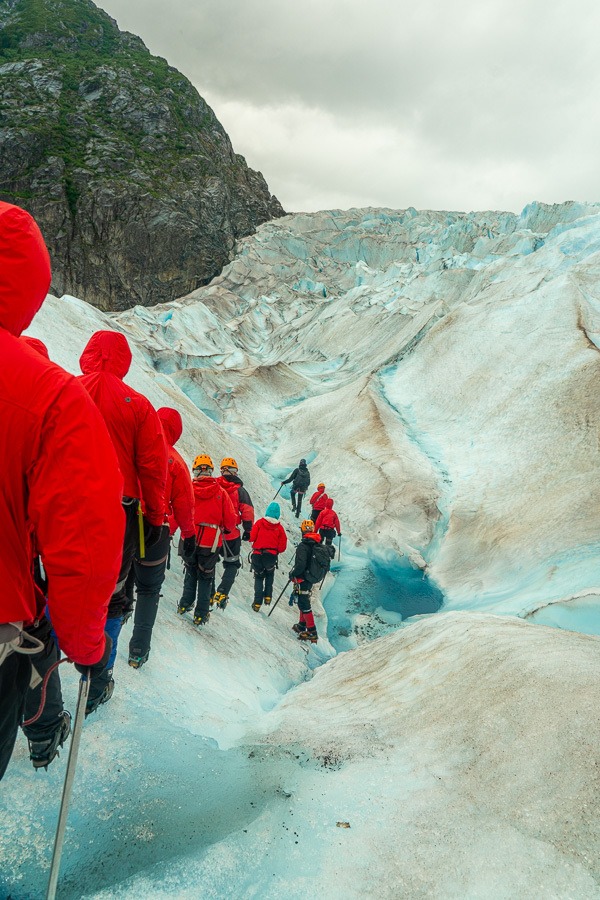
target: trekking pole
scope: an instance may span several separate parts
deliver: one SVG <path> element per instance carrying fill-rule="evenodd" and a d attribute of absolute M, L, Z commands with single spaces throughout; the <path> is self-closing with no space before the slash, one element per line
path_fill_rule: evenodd
<path fill-rule="evenodd" d="M 71 740 L 59 815 L 49 878 L 46 900 L 55 900 L 66 827 L 69 806 L 75 774 L 79 747 L 90 683 L 90 670 L 86 677 L 82 677 L 80 681 L 76 712 Z"/>
<path fill-rule="evenodd" d="M 268 617 L 270 616 L 277 604 L 279 602 L 288 586 L 291 581 L 289 578 L 279 596 L 275 602 L 272 606 L 267 616 Z"/>
<path fill-rule="evenodd" d="M 339 536 L 338 556 L 338 562 L 341 558 L 341 533 Z"/>
<path fill-rule="evenodd" d="M 139 556 L 140 560 L 145 558 L 145 546 L 144 525 L 143 514 L 142 512 L 141 501 L 138 506 L 138 512 L 137 510 L 138 520 L 139 540 L 139 544 L 140 554 Z"/>
<path fill-rule="evenodd" d="M 276 499 L 280 492 L 283 486 L 283 483 L 279 488 L 277 492 L 273 498 L 273 500 L 272 502 Z"/>

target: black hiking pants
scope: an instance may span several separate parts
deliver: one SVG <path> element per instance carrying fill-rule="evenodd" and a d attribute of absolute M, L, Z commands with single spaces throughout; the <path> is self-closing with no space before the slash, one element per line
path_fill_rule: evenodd
<path fill-rule="evenodd" d="M 292 487 L 290 494 L 292 506 L 296 513 L 296 517 L 299 518 L 303 499 L 306 492 L 304 491 L 296 490 Z"/>
<path fill-rule="evenodd" d="M 195 615 L 200 615 L 204 620 L 210 609 L 210 599 L 214 591 L 214 582 L 216 565 L 219 559 L 219 551 L 211 552 L 210 548 L 197 547 L 192 562 L 184 563 L 185 569 L 183 594 L 179 604 L 187 609 L 195 606 Z"/>
<path fill-rule="evenodd" d="M 59 672 L 58 668 L 51 673 L 47 683 L 45 704 L 40 718 L 32 725 L 22 727 L 27 739 L 38 741 L 50 739 L 58 728 L 62 726 L 62 713 L 64 709 Z M 32 627 L 26 629 L 28 633 L 45 643 L 44 649 L 29 658 L 40 679 L 44 677 L 53 664 L 58 660 L 60 653 L 52 632 L 50 623 L 47 618 L 43 617 L 36 629 Z M 42 682 L 34 688 L 29 688 L 26 695 L 24 714 L 25 720 L 33 717 L 38 711 L 42 693 Z"/>
<path fill-rule="evenodd" d="M 326 545 L 330 546 L 333 544 L 333 540 L 336 534 L 335 528 L 320 528 L 319 533 L 324 539 Z"/>
<path fill-rule="evenodd" d="M 241 536 L 233 539 L 224 540 L 220 552 L 223 558 L 223 573 L 217 591 L 228 596 L 230 592 L 238 572 L 242 565 L 240 558 L 241 546 Z"/>
<path fill-rule="evenodd" d="M 311 515 L 312 522 L 316 524 L 317 519 L 319 515 L 322 510 L 313 508 Z"/>
<path fill-rule="evenodd" d="M 275 571 L 277 564 L 278 555 L 263 553 L 265 554 L 257 553 L 252 555 L 252 568 L 254 575 L 254 603 L 261 606 L 265 597 L 272 597 Z"/>
<path fill-rule="evenodd" d="M 160 597 L 160 590 L 164 581 L 170 544 L 170 531 L 168 525 L 163 525 L 160 540 L 147 551 L 145 558 L 141 560 L 136 557 L 133 563 L 133 568 L 137 598 L 135 607 L 133 632 L 129 646 L 129 653 L 141 657 L 150 651 L 152 631 L 156 618 Z"/>
<path fill-rule="evenodd" d="M 26 696 L 31 677 L 31 658 L 12 651 L 0 666 L 0 780 L 4 775 L 14 748 L 19 726 L 22 719 Z"/>
<path fill-rule="evenodd" d="M 123 507 L 126 519 L 122 561 L 117 583 L 109 604 L 105 632 L 109 634 L 112 640 L 112 648 L 110 657 L 103 672 L 90 681 L 87 705 L 88 709 L 95 705 L 112 678 L 112 674 L 117 652 L 118 642 L 123 620 L 123 613 L 128 606 L 127 587 L 128 579 L 135 555 L 139 550 L 138 499 L 123 498 Z"/>

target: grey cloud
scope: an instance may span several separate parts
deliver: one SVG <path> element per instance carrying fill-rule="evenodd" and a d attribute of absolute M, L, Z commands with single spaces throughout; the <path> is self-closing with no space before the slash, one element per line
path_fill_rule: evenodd
<path fill-rule="evenodd" d="M 301 5 L 287 0 L 206 0 L 197 4 L 181 0 L 119 0 L 102 0 L 101 5 L 125 27 L 141 35 L 153 53 L 163 55 L 193 81 L 231 134 L 235 147 L 260 169 L 286 207 L 304 194 L 306 204 L 326 205 L 326 197 L 355 198 L 345 205 L 354 205 L 369 196 L 385 205 L 407 205 L 397 200 L 410 194 L 420 205 L 465 207 L 509 204 L 515 209 L 546 191 L 545 199 L 595 199 L 600 193 L 600 179 L 589 148 L 600 142 L 600 123 L 595 109 L 600 79 L 596 43 L 600 22 L 600 4 L 593 0 L 410 0 L 306 0 Z M 276 143 L 276 154 L 270 137 L 278 110 L 285 110 L 286 121 L 296 121 Z M 319 149 L 319 136 L 310 125 L 310 109 L 327 118 L 327 139 Z M 226 121 L 227 104 L 237 107 L 247 130 Z M 408 162 L 396 147 L 410 145 L 419 158 Z M 383 148 L 378 138 L 382 130 L 390 135 Z M 253 133 L 258 126 L 265 131 L 263 143 Z M 411 172 L 398 172 L 398 163 Z"/>

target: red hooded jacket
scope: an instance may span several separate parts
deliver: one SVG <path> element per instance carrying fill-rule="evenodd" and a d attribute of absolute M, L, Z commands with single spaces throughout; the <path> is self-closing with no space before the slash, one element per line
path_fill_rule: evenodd
<path fill-rule="evenodd" d="M 282 525 L 277 521 L 265 518 L 261 518 L 254 523 L 250 535 L 250 541 L 252 544 L 254 554 L 264 550 L 276 555 L 285 551 L 287 547 L 287 535 Z"/>
<path fill-rule="evenodd" d="M 202 477 L 193 481 L 193 487 L 195 499 L 195 509 L 194 520 L 196 528 L 198 545 L 205 548 L 220 547 L 222 543 L 222 533 L 231 533 L 236 527 L 236 514 L 227 493 L 220 486 L 217 479 L 210 477 Z"/>
<path fill-rule="evenodd" d="M 32 570 L 33 534 L 47 575 L 49 612 L 62 650 L 74 661 L 83 665 L 97 663 L 105 649 L 104 628 L 108 603 L 116 584 L 122 556 L 124 516 L 121 504 L 122 480 L 110 438 L 97 408 L 76 379 L 18 338 L 43 303 L 50 283 L 50 262 L 40 231 L 28 212 L 0 201 L 0 623 L 13 621 L 31 624 L 37 616 Z"/>
<path fill-rule="evenodd" d="M 329 498 L 325 492 L 324 488 L 318 488 L 316 492 L 312 496 L 310 499 L 310 504 L 313 509 L 321 510 L 326 507 L 326 503 Z"/>
<path fill-rule="evenodd" d="M 336 512 L 333 509 L 334 502 L 332 499 L 328 499 L 326 503 L 326 508 L 319 513 L 315 527 L 315 531 L 318 531 L 323 528 L 335 529 L 339 535 L 341 531 L 339 519 Z"/>
<path fill-rule="evenodd" d="M 248 492 L 244 487 L 241 479 L 236 475 L 230 474 L 227 476 L 220 476 L 215 480 L 227 493 L 231 502 L 236 515 L 236 523 L 233 529 L 224 535 L 226 540 L 232 540 L 239 537 L 239 524 L 243 524 L 245 533 L 251 530 L 254 519 L 254 510 L 251 498 Z"/>
<path fill-rule="evenodd" d="M 173 446 L 181 436 L 183 428 L 181 416 L 177 410 L 166 407 L 158 409 L 158 416 L 161 422 L 167 446 L 167 476 L 165 492 L 166 512 L 169 521 L 170 533 L 174 534 L 179 526 L 183 539 L 195 535 L 194 516 L 195 503 L 191 475 L 183 459 Z"/>
<path fill-rule="evenodd" d="M 125 384 L 122 380 L 130 368 L 132 356 L 126 337 L 118 332 L 100 331 L 92 335 L 80 359 L 82 375 L 79 380 L 84 385 L 101 412 L 113 442 L 123 477 L 123 495 L 143 500 L 145 515 L 152 525 L 164 524 L 167 453 L 160 421 L 149 400 Z"/>

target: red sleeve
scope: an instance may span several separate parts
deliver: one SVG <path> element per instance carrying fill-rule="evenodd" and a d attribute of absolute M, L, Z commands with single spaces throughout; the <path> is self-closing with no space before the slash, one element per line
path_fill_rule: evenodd
<path fill-rule="evenodd" d="M 32 523 L 48 580 L 48 601 L 51 620 L 63 652 L 78 664 L 93 664 L 101 658 L 104 648 L 104 628 L 108 604 L 115 587 L 121 563 L 125 519 L 121 502 L 123 482 L 113 445 L 100 413 L 83 386 L 74 381 L 66 385 L 49 411 L 43 424 L 40 454 L 33 468 L 28 474 L 28 514 Z"/>
<path fill-rule="evenodd" d="M 334 526 L 339 534 L 341 531 L 340 522 L 337 513 L 334 513 Z"/>
<path fill-rule="evenodd" d="M 223 520 L 222 525 L 227 533 L 234 531 L 237 527 L 237 515 L 226 491 L 222 490 L 222 500 L 223 504 L 222 515 Z"/>
<path fill-rule="evenodd" d="M 183 538 L 195 535 L 194 514 L 195 502 L 191 478 L 188 468 L 176 451 L 172 451 L 171 482 L 171 494 L 170 501 L 176 523 L 179 527 Z"/>
<path fill-rule="evenodd" d="M 312 506 L 318 497 L 319 496 L 319 492 L 317 490 L 312 496 L 309 501 L 311 505 Z"/>
<path fill-rule="evenodd" d="M 287 540 L 287 536 L 284 528 L 280 525 L 278 540 L 278 546 L 277 548 L 279 553 L 283 553 L 286 550 L 288 541 Z"/>
<path fill-rule="evenodd" d="M 250 542 L 253 543 L 257 540 L 259 531 L 258 522 L 257 520 L 252 527 L 250 535 Z"/>
<path fill-rule="evenodd" d="M 135 463 L 137 473 L 140 484 L 145 513 L 148 520 L 155 525 L 163 525 L 166 506 L 164 495 L 167 471 L 167 449 L 160 421 L 156 412 L 147 399 L 143 407 L 136 434 Z"/>
<path fill-rule="evenodd" d="M 317 520 L 315 524 L 315 531 L 318 531 L 320 524 L 318 523 L 322 522 L 324 511 L 321 511 L 317 517 Z"/>
<path fill-rule="evenodd" d="M 254 508 L 248 491 L 243 486 L 238 493 L 239 501 L 239 507 L 240 517 L 245 531 L 249 530 L 254 521 Z"/>

